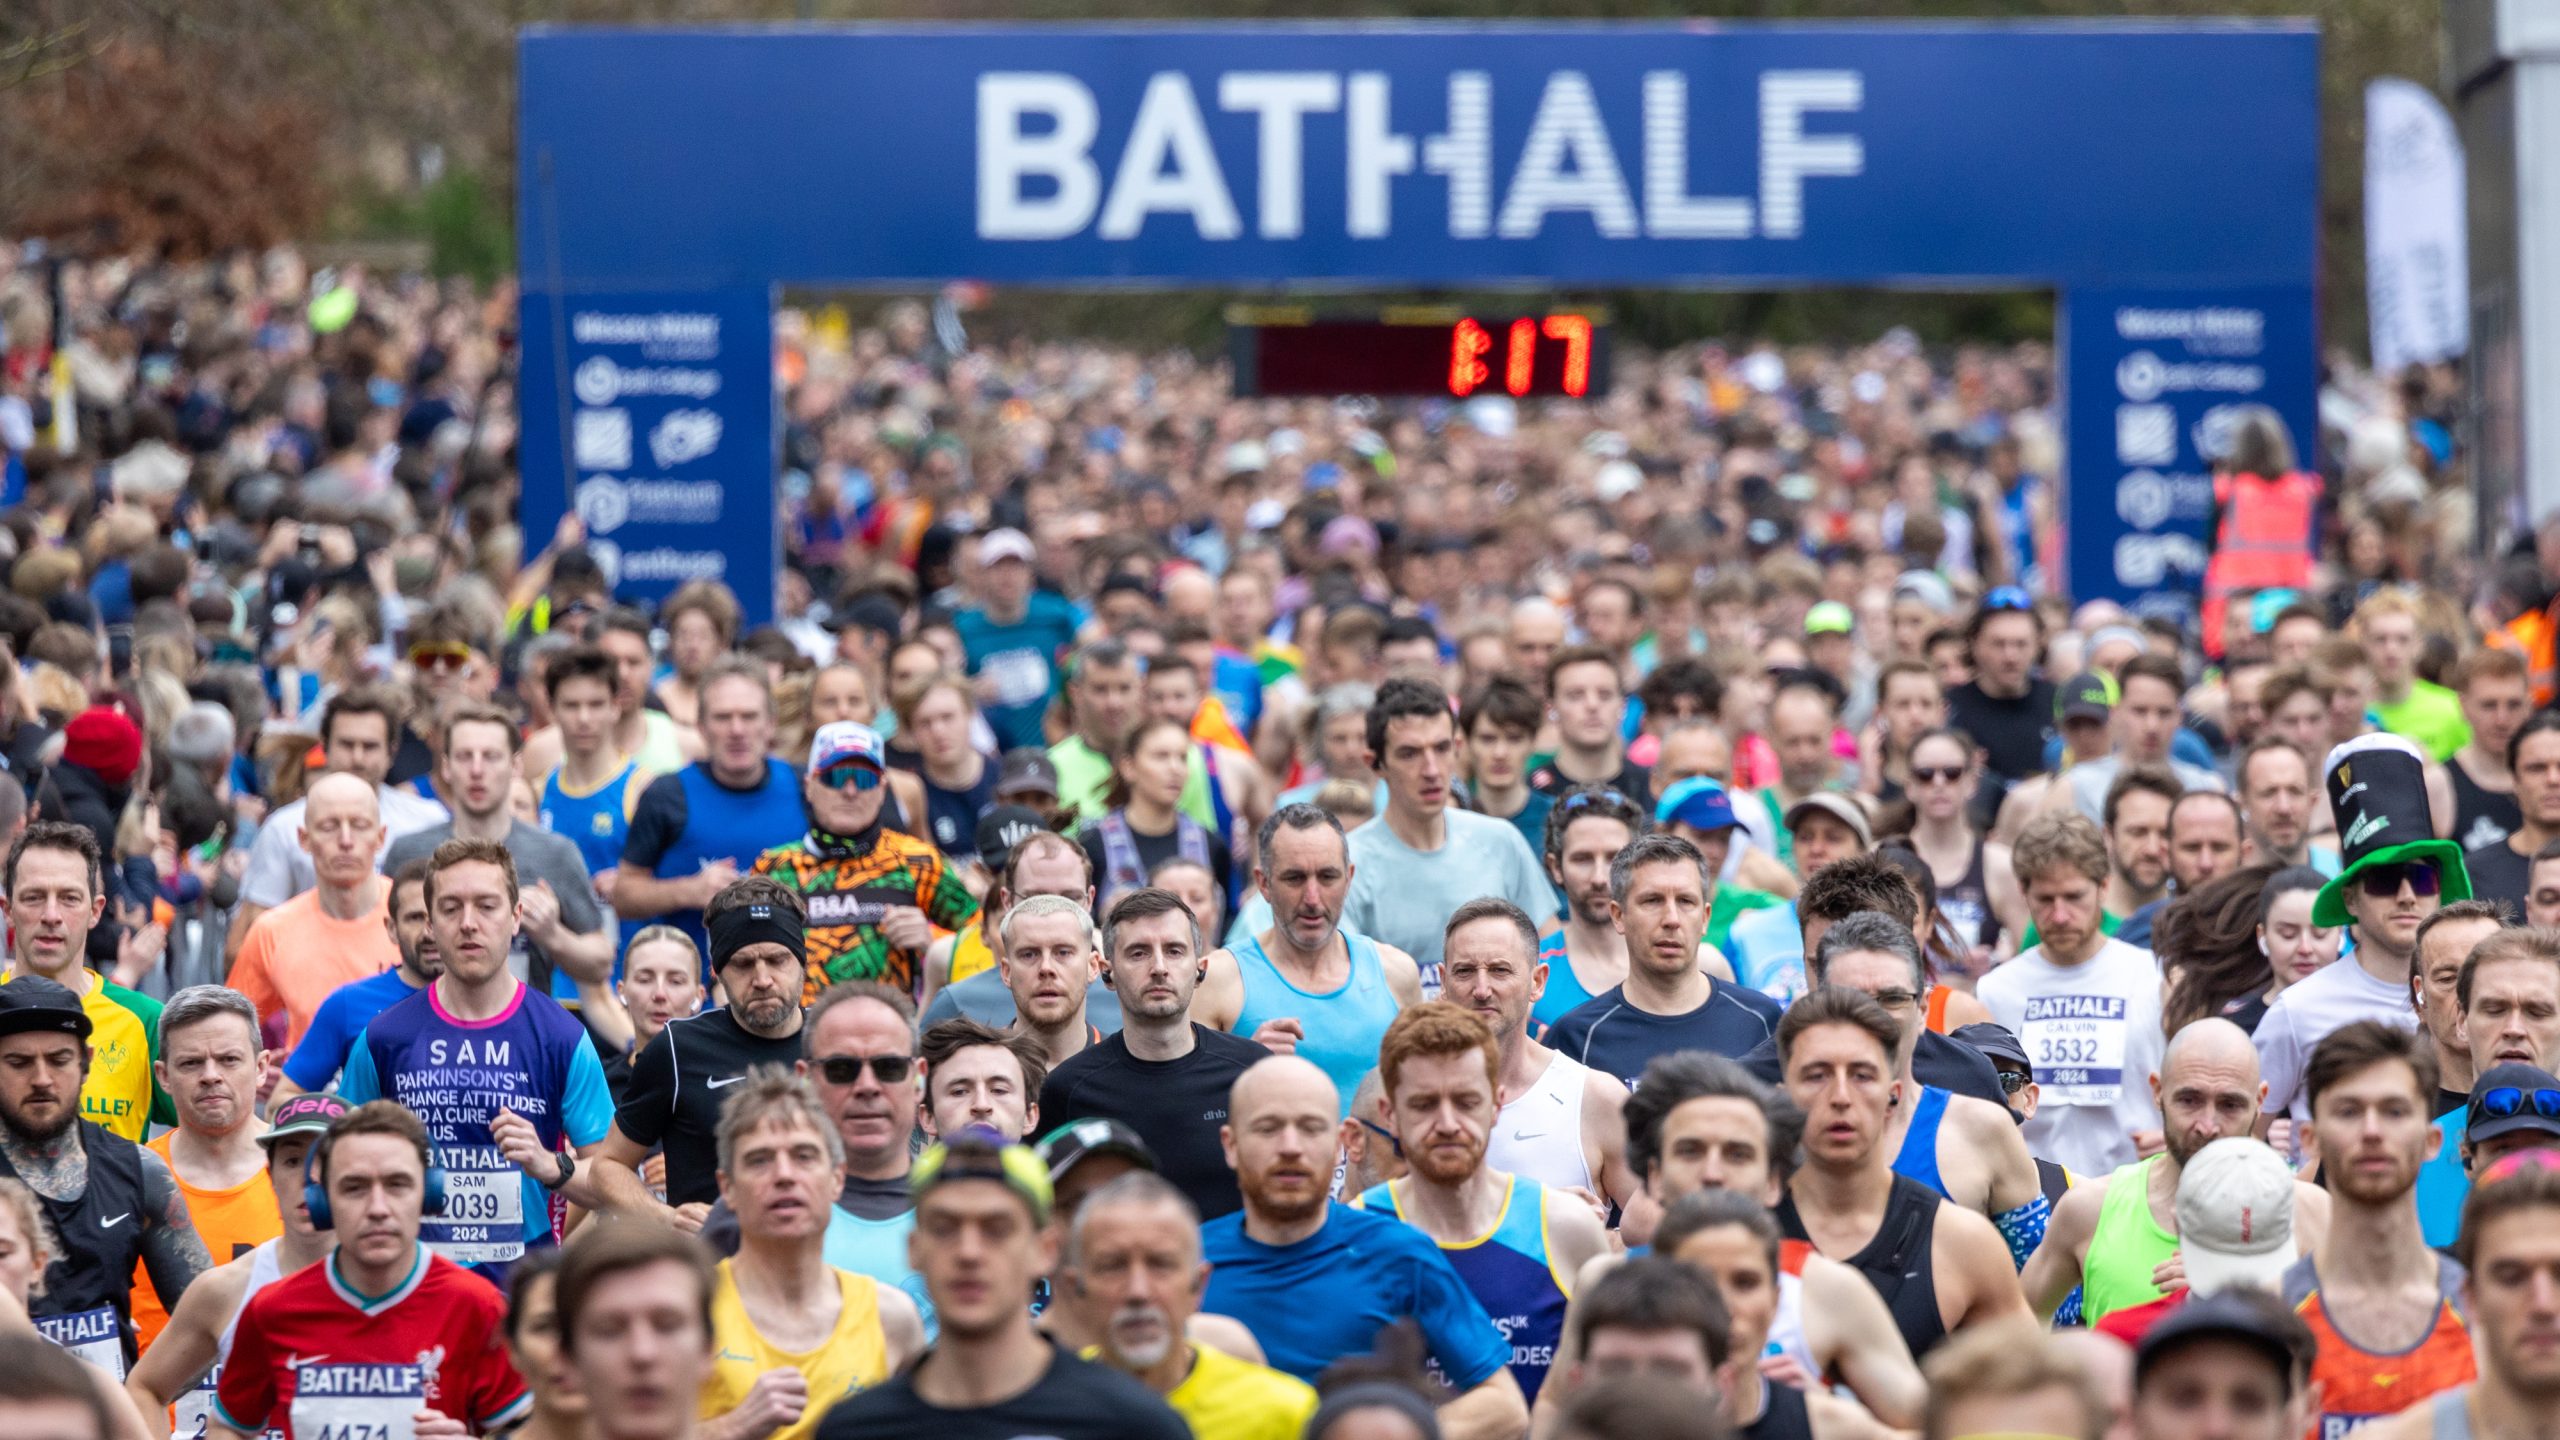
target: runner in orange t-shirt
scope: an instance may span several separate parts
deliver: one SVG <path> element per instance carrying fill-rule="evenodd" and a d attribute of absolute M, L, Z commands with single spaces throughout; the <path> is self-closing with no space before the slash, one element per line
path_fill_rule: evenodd
<path fill-rule="evenodd" d="M 241 994 L 208 984 L 185 989 L 172 996 L 163 1011 L 161 1075 L 173 1101 L 179 1126 L 148 1143 L 169 1164 L 194 1225 L 215 1265 L 224 1264 L 283 1233 L 281 1210 L 266 1169 L 267 1155 L 258 1142 L 268 1127 L 253 1108 L 263 1068 L 257 1016 Z M 140 1348 L 147 1350 L 167 1323 L 167 1310 L 139 1266 L 131 1289 L 132 1315 Z"/>
<path fill-rule="evenodd" d="M 319 876 L 316 887 L 259 916 L 251 926 L 230 977 L 230 985 L 250 998 L 265 1018 L 282 1011 L 289 1019 L 285 1051 L 297 1046 L 323 1001 L 338 987 L 397 966 L 401 957 L 386 923 L 389 883 L 373 869 L 382 841 L 378 801 L 370 786 L 352 775 L 330 775 L 311 786 L 299 837 Z"/>

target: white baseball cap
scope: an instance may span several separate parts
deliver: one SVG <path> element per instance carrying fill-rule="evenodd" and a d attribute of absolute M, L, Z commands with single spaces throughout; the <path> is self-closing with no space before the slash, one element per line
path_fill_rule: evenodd
<path fill-rule="evenodd" d="M 2285 1161 L 2265 1143 L 2251 1138 L 2233 1137 L 2212 1141 L 2184 1164 L 2174 1206 L 2187 1283 L 2195 1296 L 2206 1296 L 2237 1285 L 2280 1291 L 2284 1275 L 2300 1258 L 2294 1231 L 2295 1177 Z"/>
<path fill-rule="evenodd" d="M 980 540 L 977 553 L 978 563 L 984 568 L 1006 560 L 1014 560 L 1029 564 L 1035 559 L 1034 547 L 1028 537 L 1018 528 L 1003 527 L 987 532 Z"/>

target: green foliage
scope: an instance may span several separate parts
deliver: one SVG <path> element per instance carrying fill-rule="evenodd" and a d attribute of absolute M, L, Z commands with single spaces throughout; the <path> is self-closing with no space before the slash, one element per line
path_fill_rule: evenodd
<path fill-rule="evenodd" d="M 346 207 L 333 227 L 342 238 L 423 241 L 428 245 L 428 268 L 438 276 L 463 276 L 486 285 L 512 270 L 514 261 L 512 220 L 502 190 L 477 172 L 450 169 L 423 188 L 408 192 L 371 191 Z"/>

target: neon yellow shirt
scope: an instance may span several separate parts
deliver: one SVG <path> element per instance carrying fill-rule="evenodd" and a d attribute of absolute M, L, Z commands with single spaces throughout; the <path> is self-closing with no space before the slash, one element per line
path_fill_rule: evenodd
<path fill-rule="evenodd" d="M 1317 1407 L 1318 1396 L 1312 1387 L 1290 1375 L 1242 1360 L 1208 1346 L 1194 1346 L 1191 1373 L 1163 1398 L 1187 1422 L 1196 1440 L 1297 1440 Z M 1090 1347 L 1083 1352 L 1085 1359 L 1094 1359 L 1098 1350 Z"/>
<path fill-rule="evenodd" d="M 82 1117 L 137 1144 L 146 1137 L 150 1123 L 175 1125 L 174 1106 L 157 1081 L 152 1068 L 162 1006 L 159 1002 L 113 983 L 86 967 L 75 973 L 85 984 L 81 1004 L 92 1025 L 89 1068 L 82 1090 Z M 21 972 L 11 971 L 7 980 L 15 981 Z"/>
<path fill-rule="evenodd" d="M 806 1382 L 808 1402 L 799 1421 L 770 1432 L 767 1440 L 809 1440 L 828 1410 L 845 1398 L 888 1379 L 887 1346 L 879 1311 L 877 1282 L 865 1276 L 834 1269 L 843 1301 L 835 1329 L 814 1351 L 789 1353 L 770 1344 L 754 1326 L 736 1286 L 732 1261 L 723 1260 L 711 1308 L 716 1346 L 712 1376 L 702 1389 L 700 1416 L 709 1420 L 743 1405 L 758 1376 L 772 1369 L 797 1368 Z"/>
<path fill-rule="evenodd" d="M 2408 694 L 2396 704 L 2386 705 L 2376 702 L 2371 711 L 2386 731 L 2413 741 L 2428 752 L 2432 760 L 2442 763 L 2471 741 L 2471 731 L 2461 712 L 2459 699 L 2453 691 L 2423 680 L 2413 680 Z"/>

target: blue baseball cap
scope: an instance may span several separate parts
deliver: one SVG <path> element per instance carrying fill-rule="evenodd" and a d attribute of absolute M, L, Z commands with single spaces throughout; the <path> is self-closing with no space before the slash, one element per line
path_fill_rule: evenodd
<path fill-rule="evenodd" d="M 1711 778 L 1700 776 L 1682 780 L 1671 786 L 1658 798 L 1655 810 L 1656 822 L 1662 824 L 1677 822 L 1701 832 L 1732 828 L 1739 824 L 1726 787 Z"/>

